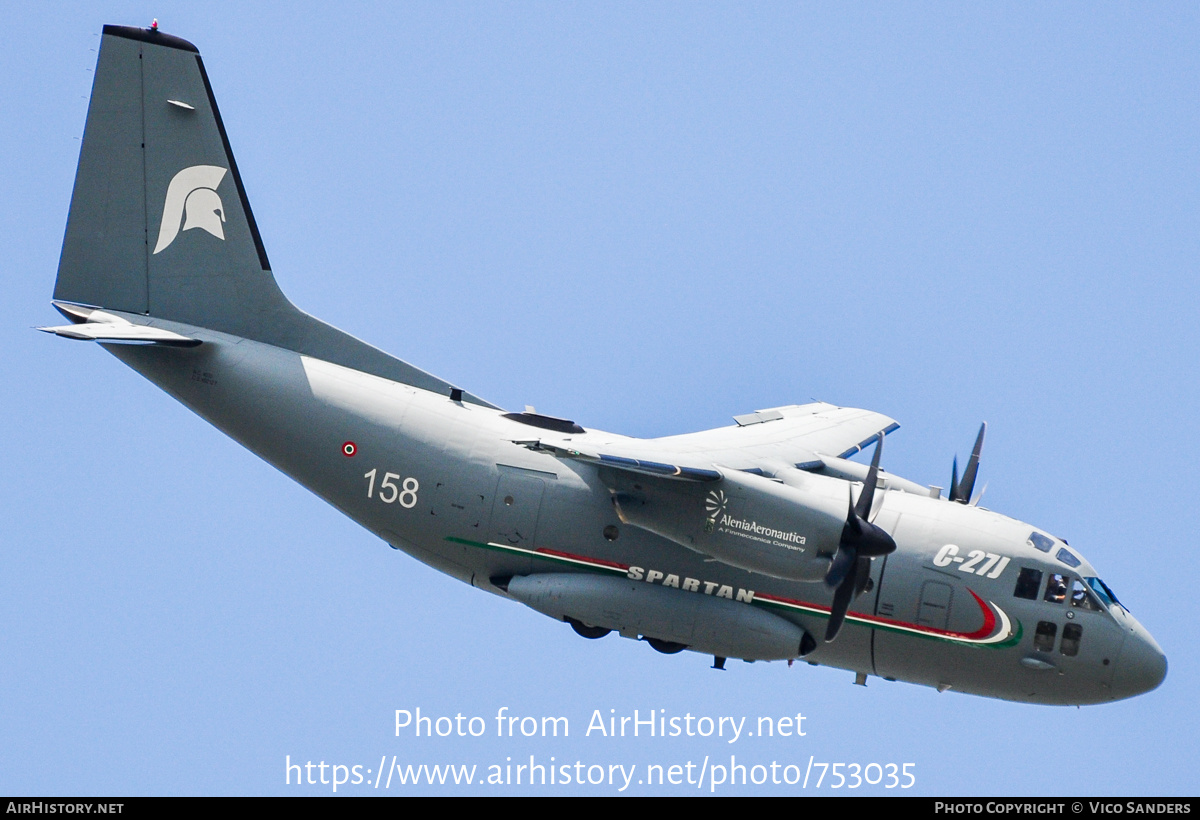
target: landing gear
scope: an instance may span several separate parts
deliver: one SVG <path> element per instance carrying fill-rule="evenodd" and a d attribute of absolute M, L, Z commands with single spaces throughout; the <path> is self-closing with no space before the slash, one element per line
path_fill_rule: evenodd
<path fill-rule="evenodd" d="M 576 633 L 582 637 L 589 639 L 597 639 L 602 638 L 609 634 L 612 630 L 602 627 L 589 626 L 573 618 L 567 617 L 565 619 Z"/>
<path fill-rule="evenodd" d="M 679 653 L 687 648 L 686 645 L 668 641 L 648 637 L 643 639 L 655 650 L 661 653 L 670 655 Z"/>

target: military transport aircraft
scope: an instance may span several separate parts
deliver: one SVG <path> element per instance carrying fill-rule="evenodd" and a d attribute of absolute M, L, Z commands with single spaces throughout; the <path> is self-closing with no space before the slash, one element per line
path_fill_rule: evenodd
<path fill-rule="evenodd" d="M 52 303 L 71 323 L 42 329 L 68 338 L 93 340 L 221 430 L 400 550 L 474 587 L 518 601 L 594 639 L 615 632 L 668 654 L 687 649 L 725 660 L 805 660 L 856 672 L 992 697 L 1049 704 L 1086 704 L 1125 698 L 1156 688 L 1167 673 L 1164 653 L 1078 551 L 1050 533 L 980 507 L 972 499 L 984 433 L 982 429 L 960 480 L 956 461 L 948 496 L 880 470 L 883 436 L 899 426 L 882 414 L 821 403 L 776 407 L 738 416 L 731 427 L 647 440 L 606 433 L 533 411 L 507 412 L 465 390 L 400 361 L 296 309 L 277 287 L 198 49 L 153 27 L 105 27 Z M 846 458 L 873 445 L 870 467 Z"/>

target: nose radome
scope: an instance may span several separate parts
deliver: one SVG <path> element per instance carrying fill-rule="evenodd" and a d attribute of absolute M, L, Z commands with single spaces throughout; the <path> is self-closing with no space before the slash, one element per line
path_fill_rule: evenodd
<path fill-rule="evenodd" d="M 1132 697 L 1152 690 L 1158 687 L 1165 678 L 1167 670 L 1167 661 L 1164 653 L 1147 631 L 1135 622 L 1132 633 L 1127 637 L 1118 659 L 1112 685 L 1113 696 L 1118 699 Z"/>

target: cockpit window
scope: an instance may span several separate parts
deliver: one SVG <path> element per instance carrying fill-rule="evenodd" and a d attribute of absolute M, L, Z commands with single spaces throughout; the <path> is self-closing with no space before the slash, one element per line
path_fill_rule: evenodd
<path fill-rule="evenodd" d="M 1036 600 L 1043 576 L 1043 572 L 1041 570 L 1029 568 L 1021 568 L 1014 591 L 1014 597 L 1022 598 L 1030 600 Z"/>
<path fill-rule="evenodd" d="M 1081 609 L 1087 611 L 1100 611 L 1102 608 L 1099 603 L 1091 593 L 1088 586 L 1078 579 L 1074 579 L 1072 584 L 1071 601 L 1071 607 Z"/>
<path fill-rule="evenodd" d="M 1038 550 L 1048 553 L 1053 545 L 1053 540 L 1045 535 L 1035 531 L 1029 536 L 1028 541 Z"/>
<path fill-rule="evenodd" d="M 1088 577 L 1085 580 L 1095 593 L 1105 605 L 1110 606 L 1114 604 L 1120 606 L 1124 609 L 1123 605 L 1111 590 L 1102 580 L 1097 577 Z"/>
<path fill-rule="evenodd" d="M 1080 559 L 1071 552 L 1065 548 L 1060 548 L 1056 555 L 1057 560 L 1073 568 L 1079 567 L 1081 563 Z"/>
<path fill-rule="evenodd" d="M 1044 601 L 1054 603 L 1062 603 L 1066 598 L 1068 585 L 1066 576 L 1058 574 L 1051 574 L 1044 597 Z"/>

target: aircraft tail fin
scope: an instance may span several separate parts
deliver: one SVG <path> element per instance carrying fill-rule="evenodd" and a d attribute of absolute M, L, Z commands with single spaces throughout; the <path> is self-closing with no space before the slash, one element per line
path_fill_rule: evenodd
<path fill-rule="evenodd" d="M 260 324 L 269 314 L 291 306 L 277 287 L 197 48 L 181 38 L 142 28 L 105 26 L 54 295 L 56 299 L 164 318 L 248 336 L 248 325 Z"/>
<path fill-rule="evenodd" d="M 56 300 L 178 322 L 267 343 L 431 391 L 449 393 L 453 386 L 300 311 L 286 298 L 276 283 L 197 47 L 185 40 L 151 29 L 105 25 L 54 294 Z M 494 406 L 465 392 L 462 400 Z"/>

